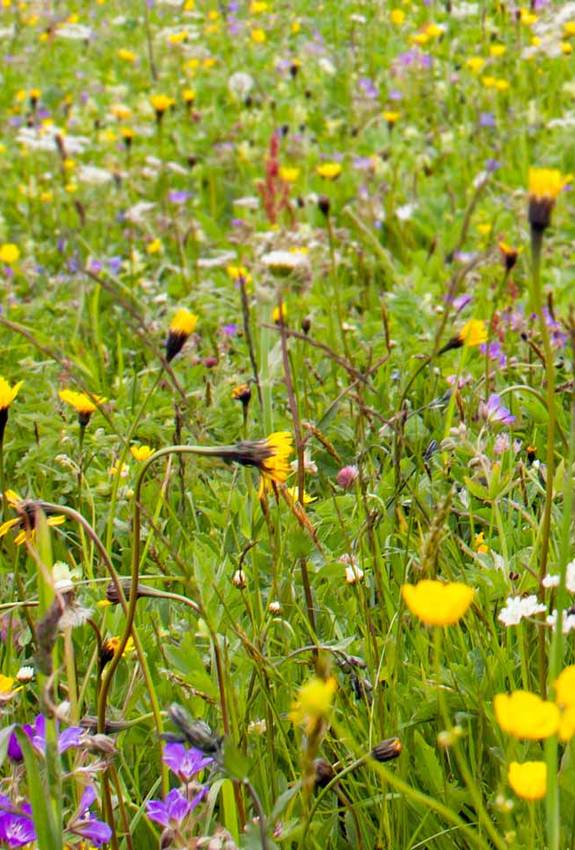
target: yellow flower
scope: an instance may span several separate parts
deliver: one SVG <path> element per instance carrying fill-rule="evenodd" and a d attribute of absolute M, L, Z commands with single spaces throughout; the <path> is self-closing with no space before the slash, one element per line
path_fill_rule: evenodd
<path fill-rule="evenodd" d="M 168 335 L 166 342 L 166 357 L 169 362 L 180 352 L 185 342 L 194 331 L 197 325 L 198 317 L 185 308 L 180 308 L 174 316 L 170 325 Z"/>
<path fill-rule="evenodd" d="M 146 445 L 141 445 L 139 446 L 131 446 L 130 451 L 135 460 L 139 462 L 142 462 L 148 459 L 154 452 L 154 451 L 150 446 Z"/>
<path fill-rule="evenodd" d="M 503 241 L 498 242 L 498 247 L 501 253 L 506 270 L 510 272 L 517 262 L 518 256 L 522 249 L 511 246 Z"/>
<path fill-rule="evenodd" d="M 425 625 L 434 626 L 441 626 L 452 625 L 458 622 L 471 605 L 475 591 L 466 585 L 458 582 L 446 583 L 435 580 L 423 580 L 414 585 L 404 584 L 401 589 L 403 598 L 409 610 L 419 618 Z"/>
<path fill-rule="evenodd" d="M 120 645 L 120 637 L 115 636 L 103 642 L 100 653 L 100 668 L 102 669 L 118 652 Z M 125 647 L 122 653 L 122 657 L 123 657 L 134 652 L 134 642 L 132 637 L 129 637 Z"/>
<path fill-rule="evenodd" d="M 559 731 L 559 736 L 562 741 L 569 741 L 575 734 L 575 703 L 572 703 L 561 712 Z"/>
<path fill-rule="evenodd" d="M 511 787 L 518 796 L 526 800 L 537 800 L 541 799 L 545 796 L 547 788 L 547 766 L 545 762 L 539 761 L 530 761 L 524 763 L 512 762 L 509 767 L 508 776 L 508 780 Z"/>
<path fill-rule="evenodd" d="M 265 482 L 275 482 L 283 484 L 292 471 L 289 464 L 289 458 L 293 451 L 293 439 L 290 432 L 285 431 L 273 433 L 265 439 L 257 441 L 243 441 L 232 447 L 227 447 L 222 450 L 221 458 L 229 462 L 235 462 L 245 466 L 254 466 L 258 468 Z"/>
<path fill-rule="evenodd" d="M 400 9 L 393 9 L 390 14 L 390 19 L 393 24 L 398 26 L 402 24 L 405 20 L 405 12 Z"/>
<path fill-rule="evenodd" d="M 182 92 L 182 97 L 185 103 L 189 105 L 195 101 L 196 97 L 196 90 L 189 88 L 185 88 Z"/>
<path fill-rule="evenodd" d="M 337 685 L 336 679 L 332 676 L 325 680 L 315 677 L 311 679 L 300 688 L 297 699 L 292 705 L 289 718 L 294 724 L 303 724 L 307 735 L 312 732 L 317 723 L 328 717 Z"/>
<path fill-rule="evenodd" d="M 568 180 L 558 169 L 530 168 L 528 182 L 529 200 L 528 217 L 533 230 L 543 232 L 551 222 L 551 214 L 558 197 Z"/>
<path fill-rule="evenodd" d="M 299 501 L 299 488 L 296 486 L 286 488 L 285 493 L 289 500 L 294 503 Z M 311 497 L 308 493 L 304 491 L 303 498 L 303 505 L 306 506 L 316 501 L 318 497 Z"/>
<path fill-rule="evenodd" d="M 281 308 L 277 306 L 273 309 L 272 318 L 273 322 L 277 324 L 281 322 L 285 323 L 287 315 L 287 309 L 284 303 L 282 303 Z"/>
<path fill-rule="evenodd" d="M 160 94 L 150 96 L 150 102 L 152 107 L 156 113 L 157 118 L 160 119 L 167 110 L 175 104 L 175 100 L 167 95 Z"/>
<path fill-rule="evenodd" d="M 9 677 L 2 674 L 0 674 L 0 694 L 4 694 L 12 690 L 15 680 L 13 677 Z"/>
<path fill-rule="evenodd" d="M 24 381 L 17 382 L 12 388 L 3 377 L 0 377 L 0 412 L 8 409 L 16 397 Z"/>
<path fill-rule="evenodd" d="M 163 253 L 163 246 L 162 242 L 158 237 L 148 243 L 146 247 L 146 250 L 149 255 L 159 254 Z"/>
<path fill-rule="evenodd" d="M 499 44 L 495 44 L 490 47 L 490 55 L 495 58 L 498 58 L 504 55 L 507 49 L 505 45 Z"/>
<path fill-rule="evenodd" d="M 106 402 L 105 398 L 95 395 L 90 397 L 84 393 L 77 392 L 72 390 L 64 389 L 59 392 L 60 399 L 74 408 L 78 413 L 80 423 L 86 425 L 93 413 L 97 410 L 98 406 Z"/>
<path fill-rule="evenodd" d="M 241 401 L 243 405 L 247 405 L 251 398 L 251 386 L 247 383 L 243 383 L 234 387 L 231 394 L 233 399 Z"/>
<path fill-rule="evenodd" d="M 432 38 L 438 37 L 442 35 L 444 31 L 442 27 L 432 22 L 425 26 L 425 34 Z"/>
<path fill-rule="evenodd" d="M 0 245 L 0 262 L 10 266 L 15 264 L 20 259 L 20 251 L 17 245 L 10 243 L 5 243 Z"/>
<path fill-rule="evenodd" d="M 566 36 L 571 36 L 575 35 L 575 21 L 568 21 L 564 23 L 564 32 Z"/>
<path fill-rule="evenodd" d="M 12 528 L 18 528 L 19 532 L 14 539 L 15 545 L 20 545 L 25 542 L 33 542 L 35 535 L 35 524 L 36 508 L 34 502 L 23 500 L 17 493 L 12 490 L 7 490 L 4 494 L 4 499 L 6 503 L 18 513 L 18 517 L 6 521 L 0 525 L 0 538 L 4 537 Z M 48 526 L 54 527 L 62 525 L 65 521 L 64 515 L 54 515 L 47 518 L 47 522 Z"/>
<path fill-rule="evenodd" d="M 266 34 L 264 30 L 260 28 L 254 28 L 251 32 L 251 38 L 254 43 L 259 44 L 265 43 L 267 38 Z"/>
<path fill-rule="evenodd" d="M 117 55 L 120 60 L 130 63 L 135 63 L 136 59 L 136 55 L 133 51 L 128 49 L 121 48 L 117 50 Z"/>
<path fill-rule="evenodd" d="M 391 125 L 395 124 L 400 118 L 400 113 L 396 111 L 383 111 L 383 117 L 386 122 Z"/>
<path fill-rule="evenodd" d="M 342 167 L 340 163 L 332 162 L 325 162 L 317 166 L 316 169 L 317 174 L 322 178 L 328 180 L 335 180 L 342 174 Z"/>
<path fill-rule="evenodd" d="M 559 730 L 560 714 L 559 709 L 554 703 L 543 700 L 537 695 L 527 691 L 518 690 L 508 694 L 498 694 L 494 699 L 494 708 L 496 719 L 502 730 L 519 739 L 540 740 L 554 735 Z"/>
<path fill-rule="evenodd" d="M 471 347 L 479 346 L 481 344 L 487 341 L 487 329 L 484 321 L 471 319 L 461 329 L 458 336 L 464 346 Z"/>
<path fill-rule="evenodd" d="M 252 282 L 252 276 L 246 267 L 242 265 L 228 265 L 226 268 L 227 273 L 232 281 L 238 281 L 241 277 L 246 285 Z"/>
<path fill-rule="evenodd" d="M 250 4 L 249 10 L 250 14 L 260 14 L 268 11 L 269 4 L 263 0 L 253 0 Z"/>
<path fill-rule="evenodd" d="M 565 707 L 575 706 L 575 665 L 571 665 L 564 669 L 554 683 L 555 691 L 555 700 L 558 705 Z"/>
<path fill-rule="evenodd" d="M 293 167 L 281 166 L 279 170 L 279 175 L 281 179 L 285 182 L 290 183 L 294 183 L 298 179 L 300 172 L 300 168 Z"/>
<path fill-rule="evenodd" d="M 569 42 L 563 41 L 560 44 L 560 46 L 562 53 L 566 55 L 570 55 L 573 51 L 573 47 L 572 46 Z"/>
<path fill-rule="evenodd" d="M 485 544 L 484 539 L 484 531 L 479 533 L 475 534 L 474 541 L 474 545 L 475 551 L 479 554 L 485 554 L 489 552 L 489 547 Z"/>
<path fill-rule="evenodd" d="M 481 57 L 475 56 L 469 58 L 466 62 L 467 67 L 474 73 L 479 73 L 483 69 L 486 60 Z"/>

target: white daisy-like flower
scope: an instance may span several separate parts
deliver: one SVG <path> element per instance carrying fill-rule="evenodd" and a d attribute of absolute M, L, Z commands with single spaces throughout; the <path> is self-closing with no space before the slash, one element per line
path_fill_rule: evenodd
<path fill-rule="evenodd" d="M 253 88 L 255 83 L 253 78 L 250 74 L 239 71 L 231 75 L 228 80 L 228 91 L 235 97 L 242 100 L 245 99 Z"/>
<path fill-rule="evenodd" d="M 575 614 L 572 614 L 564 612 L 562 620 L 562 632 L 565 636 L 575 629 Z M 557 610 L 555 610 L 545 619 L 548 625 L 555 629 L 557 624 Z"/>
<path fill-rule="evenodd" d="M 497 619 L 507 627 L 517 625 L 525 618 L 531 617 L 546 610 L 546 606 L 538 601 L 537 596 L 533 594 L 526 597 L 509 597 L 506 601 L 504 608 L 502 608 Z"/>
<path fill-rule="evenodd" d="M 284 274 L 309 268 L 309 256 L 300 252 L 281 250 L 276 250 L 262 256 L 262 262 L 269 270 L 280 274 Z"/>
<path fill-rule="evenodd" d="M 55 31 L 57 36 L 69 40 L 88 41 L 91 37 L 93 32 L 90 27 L 76 23 L 63 23 L 58 26 Z"/>
<path fill-rule="evenodd" d="M 22 683 L 26 683 L 30 681 L 34 678 L 35 672 L 33 666 L 22 666 L 17 672 L 15 677 L 17 681 Z"/>
<path fill-rule="evenodd" d="M 78 180 L 83 183 L 90 185 L 103 185 L 112 181 L 113 175 L 105 169 L 89 165 L 80 165 L 76 172 Z"/>

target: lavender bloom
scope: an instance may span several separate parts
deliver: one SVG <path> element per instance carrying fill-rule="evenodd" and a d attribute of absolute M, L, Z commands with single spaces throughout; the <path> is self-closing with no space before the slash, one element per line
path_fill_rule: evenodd
<path fill-rule="evenodd" d="M 504 406 L 501 401 L 499 395 L 495 394 L 491 394 L 486 403 L 482 402 L 479 408 L 479 415 L 491 424 L 502 424 L 507 425 L 511 424 L 515 421 L 516 417 L 510 413 L 509 409 Z"/>
<path fill-rule="evenodd" d="M 487 353 L 490 360 L 496 360 L 502 368 L 507 364 L 507 358 L 502 349 L 500 343 L 496 341 L 493 341 L 488 344 L 482 343 L 479 347 L 482 354 Z"/>
<path fill-rule="evenodd" d="M 379 90 L 377 86 L 374 81 L 369 78 L 363 78 L 359 80 L 359 86 L 364 96 L 370 99 L 376 99 L 379 95 Z"/>
<path fill-rule="evenodd" d="M 96 799 L 96 792 L 92 786 L 87 786 L 83 793 L 75 816 L 68 826 L 68 830 L 73 833 L 87 839 L 92 844 L 98 847 L 106 843 L 110 840 L 112 833 L 110 826 L 106 823 L 97 819 L 89 810 Z"/>
<path fill-rule="evenodd" d="M 551 338 L 551 343 L 554 348 L 561 348 L 565 347 L 567 340 L 567 334 L 562 331 L 560 323 L 555 319 L 552 316 L 547 308 L 543 308 L 545 323 L 550 332 Z"/>
<path fill-rule="evenodd" d="M 232 337 L 237 334 L 239 330 L 239 326 L 235 323 L 230 323 L 222 326 L 222 331 L 225 336 Z"/>
<path fill-rule="evenodd" d="M 176 789 L 171 790 L 164 800 L 150 800 L 147 804 L 147 813 L 149 818 L 155 822 L 165 827 L 178 828 L 191 811 L 201 802 L 206 795 L 208 790 L 207 787 L 202 787 L 200 791 L 190 800 L 185 797 L 180 790 Z"/>
<path fill-rule="evenodd" d="M 472 300 L 471 296 L 467 294 L 463 294 L 454 298 L 452 304 L 454 309 L 457 314 L 461 312 Z"/>
<path fill-rule="evenodd" d="M 33 747 L 39 754 L 44 755 L 46 748 L 46 718 L 42 715 L 38 715 L 34 721 L 34 725 L 24 724 L 22 728 L 24 732 L 30 740 Z M 61 754 L 71 748 L 79 747 L 81 742 L 80 739 L 84 734 L 84 730 L 80 727 L 69 727 L 58 734 L 58 752 Z M 18 762 L 22 760 L 23 756 L 21 748 L 14 733 L 12 733 L 9 740 L 8 749 L 8 755 L 14 761 Z"/>
<path fill-rule="evenodd" d="M 481 112 L 479 118 L 479 126 L 486 128 L 492 128 L 496 126 L 495 116 L 490 112 Z"/>
<path fill-rule="evenodd" d="M 178 743 L 167 743 L 164 749 L 163 762 L 183 781 L 188 781 L 203 769 L 213 763 L 213 758 L 205 756 L 200 750 L 192 747 L 188 749 L 182 744 Z"/>
<path fill-rule="evenodd" d="M 185 203 L 191 197 L 191 193 L 183 190 L 171 190 L 168 195 L 168 198 L 171 203 L 179 205 Z"/>
<path fill-rule="evenodd" d="M 30 805 L 26 803 L 22 806 L 20 811 L 17 811 L 8 797 L 0 794 L 0 842 L 6 845 L 10 848 L 17 848 L 36 840 L 36 833 L 33 821 L 31 817 L 31 809 Z"/>

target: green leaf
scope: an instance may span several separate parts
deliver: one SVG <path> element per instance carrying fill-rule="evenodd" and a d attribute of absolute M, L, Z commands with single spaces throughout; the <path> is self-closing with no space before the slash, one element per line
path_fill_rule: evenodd
<path fill-rule="evenodd" d="M 63 844 L 63 838 L 61 824 L 57 823 L 50 802 L 50 798 L 42 778 L 37 759 L 29 739 L 21 729 L 17 728 L 15 733 L 23 754 L 27 777 L 29 794 L 34 822 L 37 834 L 37 842 L 39 850 L 62 850 Z"/>
<path fill-rule="evenodd" d="M 249 765 L 249 760 L 240 751 L 232 741 L 226 739 L 223 748 L 223 762 L 226 772 L 233 778 L 242 781 L 248 777 Z"/>

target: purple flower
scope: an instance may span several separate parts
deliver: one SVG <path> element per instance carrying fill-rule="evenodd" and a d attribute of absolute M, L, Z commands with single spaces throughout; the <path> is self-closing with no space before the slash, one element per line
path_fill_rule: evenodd
<path fill-rule="evenodd" d="M 454 309 L 457 314 L 461 312 L 472 300 L 471 296 L 468 294 L 463 294 L 454 298 L 452 304 Z"/>
<path fill-rule="evenodd" d="M 553 317 L 547 308 L 543 308 L 545 323 L 551 334 L 551 343 L 554 348 L 562 348 L 566 345 L 567 339 L 567 334 L 562 331 L 560 323 Z"/>
<path fill-rule="evenodd" d="M 238 333 L 239 327 L 236 323 L 230 323 L 222 326 L 222 331 L 225 336 L 232 337 Z"/>
<path fill-rule="evenodd" d="M 479 118 L 479 126 L 492 128 L 496 126 L 496 122 L 493 113 L 489 112 L 481 112 Z"/>
<path fill-rule="evenodd" d="M 191 197 L 191 193 L 183 190 L 171 190 L 168 195 L 169 201 L 174 204 L 183 204 Z"/>
<path fill-rule="evenodd" d="M 502 424 L 507 425 L 511 424 L 515 421 L 516 417 L 510 413 L 509 409 L 504 406 L 501 401 L 499 395 L 495 394 L 491 394 L 486 402 L 481 403 L 479 409 L 479 415 L 491 424 Z"/>
<path fill-rule="evenodd" d="M 35 720 L 33 725 L 27 724 L 22 725 L 22 729 L 30 740 L 33 747 L 39 754 L 44 755 L 46 748 L 46 718 L 42 715 L 38 715 Z M 81 742 L 81 738 L 84 734 L 84 730 L 80 727 L 69 727 L 58 735 L 58 751 L 60 754 L 71 748 L 79 747 Z M 8 755 L 14 761 L 18 762 L 22 760 L 23 756 L 22 751 L 15 734 L 12 733 L 9 740 L 8 749 Z"/>
<path fill-rule="evenodd" d="M 188 749 L 182 744 L 176 743 L 167 743 L 164 749 L 163 762 L 183 781 L 188 781 L 203 769 L 213 763 L 213 759 L 205 756 L 201 751 L 192 747 Z"/>
<path fill-rule="evenodd" d="M 377 86 L 374 81 L 369 78 L 363 78 L 359 80 L 359 86 L 364 96 L 370 99 L 376 99 L 379 95 L 379 90 Z"/>
<path fill-rule="evenodd" d="M 359 475 L 359 471 L 357 465 L 348 465 L 341 468 L 336 475 L 336 482 L 343 490 L 348 490 L 353 486 Z"/>
<path fill-rule="evenodd" d="M 207 787 L 202 787 L 200 791 L 190 800 L 185 797 L 180 790 L 176 789 L 171 790 L 164 800 L 150 800 L 147 804 L 147 813 L 149 818 L 162 826 L 178 828 L 187 816 L 207 794 Z"/>
<path fill-rule="evenodd" d="M 496 360 L 502 368 L 507 364 L 507 358 L 503 351 L 499 342 L 497 341 L 491 341 L 488 346 L 485 342 L 480 345 L 480 350 L 483 354 L 487 353 L 490 360 Z"/>
<path fill-rule="evenodd" d="M 96 799 L 96 792 L 92 786 L 87 786 L 82 795 L 76 814 L 72 820 L 68 825 L 68 830 L 73 833 L 87 839 L 92 844 L 96 846 L 100 846 L 106 843 L 110 840 L 112 833 L 110 826 L 106 823 L 97 819 L 89 810 Z"/>
<path fill-rule="evenodd" d="M 36 840 L 36 833 L 33 821 L 31 817 L 31 806 L 25 802 L 22 806 L 20 811 L 17 811 L 8 797 L 0 795 L 0 843 L 5 844 L 11 848 L 20 847 Z"/>

